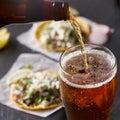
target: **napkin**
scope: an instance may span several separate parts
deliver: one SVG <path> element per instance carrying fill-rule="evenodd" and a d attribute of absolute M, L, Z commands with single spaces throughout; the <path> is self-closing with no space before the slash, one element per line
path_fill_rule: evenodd
<path fill-rule="evenodd" d="M 8 72 L 0 81 L 0 92 L 1 90 L 0 99 L 0 103 L 2 103 L 2 104 L 14 109 L 28 113 L 34 115 L 44 117 L 46 117 L 50 115 L 58 110 L 62 108 L 62 106 L 60 106 L 56 108 L 48 110 L 38 111 L 33 111 L 25 110 L 21 108 L 16 107 L 10 100 L 9 95 L 10 93 L 10 89 L 8 85 L 6 85 L 5 79 L 7 75 L 8 74 L 13 72 L 17 70 L 23 66 L 30 64 L 32 65 L 33 69 L 33 71 L 44 70 L 57 70 L 57 63 L 41 55 L 37 54 L 26 54 L 24 53 L 23 55 L 22 53 L 14 63 Z"/>
<path fill-rule="evenodd" d="M 18 42 L 19 42 L 29 48 L 35 51 L 40 52 L 43 54 L 45 54 L 46 56 L 50 56 L 49 57 L 58 61 L 61 54 L 62 53 L 57 52 L 53 52 L 42 49 L 44 48 L 40 48 L 40 47 L 36 42 L 34 36 L 34 31 L 36 28 L 38 24 L 39 23 L 34 23 L 32 27 L 33 28 L 31 28 L 27 31 L 26 32 L 21 34 L 16 38 Z M 90 32 L 88 43 L 91 43 L 101 45 L 105 44 L 108 40 L 110 33 L 112 33 L 114 30 L 109 27 L 109 26 L 101 24 L 99 24 L 95 22 L 84 17 L 81 17 L 81 19 L 83 19 L 90 25 L 91 29 L 91 34 Z"/>

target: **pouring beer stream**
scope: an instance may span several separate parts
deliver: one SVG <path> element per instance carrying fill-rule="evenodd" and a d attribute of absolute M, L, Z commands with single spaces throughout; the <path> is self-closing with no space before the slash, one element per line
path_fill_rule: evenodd
<path fill-rule="evenodd" d="M 82 56 L 83 58 L 84 64 L 85 72 L 88 73 L 88 66 L 89 68 L 87 61 L 87 57 L 85 48 L 84 43 L 82 37 L 81 30 L 78 22 L 76 18 L 70 13 L 69 16 L 70 14 L 69 19 L 69 21 L 71 24 L 73 28 L 80 43 Z"/>

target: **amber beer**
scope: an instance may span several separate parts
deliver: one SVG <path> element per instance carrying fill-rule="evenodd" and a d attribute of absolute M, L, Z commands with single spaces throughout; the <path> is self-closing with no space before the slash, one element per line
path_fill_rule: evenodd
<path fill-rule="evenodd" d="M 61 94 L 67 116 L 67 120 L 109 120 L 109 116 L 110 112 L 113 102 L 115 94 L 116 88 L 116 75 L 117 69 L 116 60 L 112 52 L 108 49 L 107 48 L 94 45 L 85 45 L 85 46 L 87 57 L 89 67 L 88 69 L 88 73 L 85 72 L 83 63 L 84 64 L 81 53 L 80 48 L 80 46 L 76 46 L 69 49 L 65 51 L 62 55 L 60 59 L 60 71 L 59 69 L 60 77 L 60 86 Z"/>

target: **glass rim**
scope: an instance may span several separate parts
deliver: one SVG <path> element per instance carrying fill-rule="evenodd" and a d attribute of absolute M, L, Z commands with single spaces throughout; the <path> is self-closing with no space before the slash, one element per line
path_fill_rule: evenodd
<path fill-rule="evenodd" d="M 112 53 L 112 51 L 106 47 L 102 45 L 96 45 L 96 44 L 85 44 L 85 49 L 87 46 L 93 46 L 95 48 L 95 47 L 100 47 L 100 48 L 103 48 L 104 50 L 107 50 L 114 59 L 115 61 L 112 67 L 111 67 L 110 72 L 108 72 L 108 75 L 109 73 L 116 68 L 115 67 L 117 66 L 117 61 L 115 55 Z M 67 72 L 64 69 L 61 63 L 62 62 L 62 57 L 63 57 L 63 55 L 65 55 L 66 52 L 69 51 L 70 49 L 72 49 L 72 48 L 77 48 L 77 47 L 80 47 L 80 45 L 75 45 L 75 46 L 73 46 L 65 50 L 61 55 L 58 63 L 59 63 L 60 69 L 62 70 L 62 72 L 64 72 L 64 73 L 69 76 L 72 76 L 73 77 L 73 75 L 70 74 L 70 73 Z M 93 48 L 91 47 L 91 48 Z M 75 77 L 75 76 L 74 76 Z"/>

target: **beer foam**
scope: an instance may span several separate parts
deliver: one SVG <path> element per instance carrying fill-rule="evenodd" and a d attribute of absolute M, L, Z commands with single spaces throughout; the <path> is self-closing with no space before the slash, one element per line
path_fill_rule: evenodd
<path fill-rule="evenodd" d="M 88 52 L 86 48 L 86 53 L 89 54 L 90 53 L 100 55 L 106 58 L 106 60 L 110 62 L 111 64 L 111 61 L 113 65 L 115 62 L 114 58 L 113 58 L 108 54 L 103 51 L 94 50 L 90 50 L 90 52 L 88 48 Z M 64 61 L 63 59 L 61 63 L 63 66 L 64 68 L 64 66 L 69 59 L 70 61 L 70 59 L 79 55 L 83 55 L 82 54 L 80 51 L 76 51 L 74 52 L 69 54 L 64 57 Z"/>
<path fill-rule="evenodd" d="M 73 87 L 78 88 L 84 88 L 82 89 L 89 88 L 96 88 L 104 85 L 111 81 L 115 75 L 117 71 L 117 66 L 115 66 L 115 68 L 114 66 L 115 62 L 116 62 L 113 56 L 111 56 L 107 53 L 103 51 L 97 50 L 91 50 L 86 52 L 87 54 L 91 53 L 94 54 L 95 52 L 95 54 L 103 56 L 110 64 L 110 65 L 112 68 L 114 67 L 114 68 L 112 71 L 108 79 L 104 81 L 101 81 L 97 83 L 92 84 L 88 83 L 90 84 L 80 85 L 79 83 L 79 85 L 68 80 L 62 76 L 62 70 L 60 73 L 61 79 L 67 84 Z M 74 52 L 69 54 L 65 56 L 62 62 L 61 63 L 62 67 L 64 68 L 64 67 L 68 60 L 70 60 L 70 59 L 79 55 L 81 55 L 81 52 L 76 51 Z M 68 74 L 69 76 L 69 73 Z M 72 75 L 71 76 L 72 78 Z"/>

